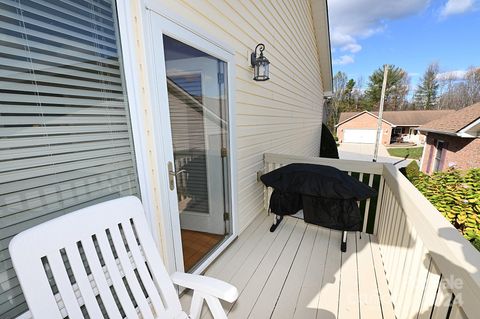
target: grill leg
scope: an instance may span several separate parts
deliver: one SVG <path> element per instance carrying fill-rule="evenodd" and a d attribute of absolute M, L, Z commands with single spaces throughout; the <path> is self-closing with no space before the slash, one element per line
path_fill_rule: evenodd
<path fill-rule="evenodd" d="M 272 226 L 270 228 L 270 232 L 274 232 L 283 219 L 283 216 L 280 216 L 273 214 L 274 220 Z"/>
<path fill-rule="evenodd" d="M 342 234 L 341 246 L 341 250 L 342 252 L 346 252 L 347 248 L 347 232 L 345 231 L 343 231 Z"/>

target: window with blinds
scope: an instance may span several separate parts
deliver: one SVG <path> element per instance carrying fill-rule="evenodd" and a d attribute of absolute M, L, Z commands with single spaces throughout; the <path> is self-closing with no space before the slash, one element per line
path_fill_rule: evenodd
<path fill-rule="evenodd" d="M 14 235 L 33 226 L 58 216 L 89 205 L 126 195 L 139 195 L 139 191 L 122 69 L 115 4 L 113 0 L 0 0 L 0 318 L 13 318 L 28 310 L 9 258 L 8 243 Z"/>

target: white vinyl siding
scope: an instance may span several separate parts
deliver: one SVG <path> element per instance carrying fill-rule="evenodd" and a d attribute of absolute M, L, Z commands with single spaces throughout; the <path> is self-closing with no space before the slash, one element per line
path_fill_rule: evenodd
<path fill-rule="evenodd" d="M 139 196 L 137 177 L 126 95 L 123 83 L 119 41 L 113 0 L 97 0 L 59 1 L 55 0 L 0 0 L 0 246 L 0 319 L 14 318 L 28 309 L 25 302 L 8 253 L 8 245 L 12 237 L 23 230 L 68 212 L 103 201 L 131 194 Z"/>
<path fill-rule="evenodd" d="M 323 90 L 310 1 L 306 0 L 264 1 L 249 0 L 245 1 L 201 0 L 192 1 L 161 0 L 151 0 L 167 8 L 168 12 L 178 16 L 212 37 L 228 45 L 235 55 L 236 62 L 234 87 L 235 93 L 236 140 L 238 192 L 238 211 L 239 231 L 243 230 L 263 210 L 263 185 L 256 180 L 257 172 L 263 168 L 263 153 L 269 152 L 310 156 L 318 156 L 319 152 L 323 104 Z M 255 82 L 249 60 L 250 54 L 258 43 L 265 43 L 264 55 L 270 60 L 270 80 L 265 82 Z"/>

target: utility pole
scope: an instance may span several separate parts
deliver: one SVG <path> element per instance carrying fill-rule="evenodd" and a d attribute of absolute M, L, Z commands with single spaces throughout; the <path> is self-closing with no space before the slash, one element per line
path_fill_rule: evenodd
<path fill-rule="evenodd" d="M 377 129 L 377 133 L 375 147 L 373 159 L 373 162 L 377 162 L 378 154 L 379 143 L 381 142 L 382 126 L 384 103 L 386 87 L 387 82 L 388 70 L 389 65 L 385 63 L 384 68 L 384 73 L 382 86 L 380 103 L 379 107 L 378 120 Z"/>

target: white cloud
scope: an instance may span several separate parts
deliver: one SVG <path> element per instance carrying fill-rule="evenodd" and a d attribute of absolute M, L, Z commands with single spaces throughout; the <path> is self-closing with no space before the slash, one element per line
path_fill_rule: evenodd
<path fill-rule="evenodd" d="M 460 14 L 468 11 L 474 9 L 475 0 L 448 0 L 447 2 L 442 8 L 440 13 L 440 17 L 444 18 L 450 15 Z"/>
<path fill-rule="evenodd" d="M 446 80 L 462 80 L 464 79 L 467 72 L 468 71 L 462 70 L 453 70 L 455 71 L 450 71 L 444 72 L 437 74 L 437 79 L 441 81 Z"/>
<path fill-rule="evenodd" d="M 421 11 L 426 8 L 430 1 L 428 0 L 358 0 L 354 1 L 348 0 L 329 0 L 329 15 L 333 31 L 341 38 L 351 38 L 359 36 L 369 36 L 384 29 L 386 20 L 393 20 L 405 17 Z"/>
<path fill-rule="evenodd" d="M 342 55 L 340 58 L 336 59 L 333 60 L 333 64 L 336 65 L 343 65 L 350 64 L 354 62 L 354 60 L 353 56 L 349 55 Z"/>
<path fill-rule="evenodd" d="M 362 48 L 358 41 L 360 39 L 365 38 L 382 31 L 386 28 L 386 21 L 398 19 L 417 13 L 425 9 L 431 0 L 354 0 L 329 0 L 329 13 L 331 29 L 331 39 L 332 47 L 343 52 L 355 53 L 360 51 Z M 338 60 L 342 60 L 341 56 Z"/>
<path fill-rule="evenodd" d="M 362 46 L 356 43 L 349 43 L 341 48 L 341 50 L 342 52 L 347 51 L 354 53 L 359 52 L 362 48 Z"/>

